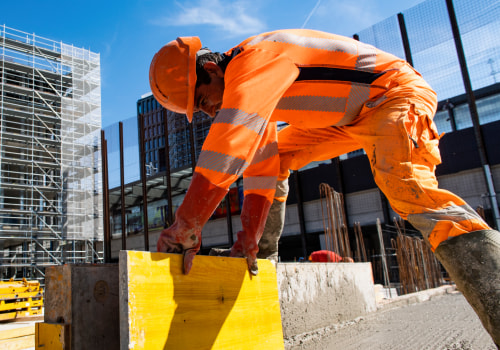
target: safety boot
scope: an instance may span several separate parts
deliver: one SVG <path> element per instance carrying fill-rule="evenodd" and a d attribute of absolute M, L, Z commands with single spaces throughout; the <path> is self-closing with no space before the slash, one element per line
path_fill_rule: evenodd
<path fill-rule="evenodd" d="M 442 264 L 457 287 L 461 291 L 480 319 L 484 327 L 488 331 L 496 345 L 500 348 L 500 232 L 495 230 L 481 230 L 460 235 L 449 239 L 439 244 L 435 251 L 436 256 Z"/>

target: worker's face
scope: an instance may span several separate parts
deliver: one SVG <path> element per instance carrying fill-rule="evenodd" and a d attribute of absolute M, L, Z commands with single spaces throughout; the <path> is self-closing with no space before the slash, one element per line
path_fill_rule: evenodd
<path fill-rule="evenodd" d="M 201 84 L 195 91 L 195 101 L 194 111 L 202 111 L 212 117 L 214 117 L 220 109 L 222 105 L 224 90 L 224 74 L 219 66 L 212 62 L 208 62 L 203 66 L 210 76 L 211 80 L 210 84 Z"/>

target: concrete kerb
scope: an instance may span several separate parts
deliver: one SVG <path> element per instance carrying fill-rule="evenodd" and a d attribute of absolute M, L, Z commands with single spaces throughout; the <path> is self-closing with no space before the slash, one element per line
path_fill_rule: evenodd
<path fill-rule="evenodd" d="M 434 297 L 453 293 L 458 292 L 455 285 L 443 285 L 439 287 L 408 294 L 395 297 L 391 299 L 384 299 L 377 303 L 377 310 L 388 310 L 400 307 L 422 302 L 427 301 Z"/>

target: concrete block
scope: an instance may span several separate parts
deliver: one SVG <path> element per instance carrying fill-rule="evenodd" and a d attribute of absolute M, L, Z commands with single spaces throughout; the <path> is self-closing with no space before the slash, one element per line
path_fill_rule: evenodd
<path fill-rule="evenodd" d="M 371 263 L 277 263 L 277 277 L 282 319 L 283 330 L 285 338 L 354 319 L 377 310 L 371 267 Z"/>
<path fill-rule="evenodd" d="M 118 264 L 82 264 L 80 265 L 67 265 L 48 267 L 46 271 L 45 307 L 44 318 L 45 323 L 70 325 L 71 350 L 81 349 L 104 350 L 119 349 L 119 308 L 118 288 L 119 283 Z"/>

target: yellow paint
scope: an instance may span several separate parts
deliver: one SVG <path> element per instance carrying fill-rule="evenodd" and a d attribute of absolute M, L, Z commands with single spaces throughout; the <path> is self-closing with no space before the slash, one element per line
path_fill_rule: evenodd
<path fill-rule="evenodd" d="M 71 344 L 69 344 L 70 335 L 69 334 L 70 330 L 70 326 L 65 324 L 56 324 L 41 322 L 36 324 L 35 333 L 35 349 L 53 350 L 57 350 L 70 349 Z"/>
<path fill-rule="evenodd" d="M 18 295 L 26 295 L 33 296 L 41 292 L 40 285 L 39 281 L 29 281 L 25 279 L 21 281 L 16 281 L 12 279 L 6 282 L 0 281 L 0 298 L 5 299 L 14 297 L 18 297 Z"/>
<path fill-rule="evenodd" d="M 251 349 L 284 349 L 275 266 L 269 260 L 259 260 L 259 276 L 251 276 L 248 272 L 246 260 L 239 258 L 196 256 L 189 275 L 182 275 L 182 256 L 177 254 L 154 253 L 130 251 L 121 251 L 120 256 L 120 279 L 121 303 L 127 302 L 126 315 L 120 315 L 121 325 L 121 332 L 127 331 L 129 349 L 234 349 L 242 350 Z M 128 281 L 127 286 L 123 285 L 124 281 Z M 123 342 L 124 337 L 123 332 L 121 336 Z"/>
<path fill-rule="evenodd" d="M 16 292 L 12 293 L 0 294 L 0 299 L 3 300 L 15 299 L 24 298 L 28 298 L 42 295 L 39 293 L 41 292 L 27 292 L 17 293 Z"/>
<path fill-rule="evenodd" d="M 22 281 L 16 281 L 12 279 L 6 282 L 0 281 L 0 296 L 3 296 L 5 294 L 28 293 L 35 292 L 40 292 L 40 282 L 36 281 L 29 281 L 24 278 L 23 277 Z"/>
<path fill-rule="evenodd" d="M 12 279 L 7 282 L 0 282 L 0 320 L 7 320 L 19 317 L 30 316 L 40 314 L 42 313 L 43 300 L 42 296 L 43 292 L 38 281 L 29 281 L 25 279 L 21 281 L 15 281 Z"/>
<path fill-rule="evenodd" d="M 35 300 L 34 301 L 31 297 L 24 300 L 15 300 L 10 302 L 0 301 L 0 311 L 5 311 L 23 309 L 27 309 L 35 307 L 40 308 L 43 306 L 43 302 L 42 298 Z"/>
<path fill-rule="evenodd" d="M 40 308 L 41 309 L 29 310 L 20 310 L 9 312 L 4 312 L 0 313 L 0 321 L 10 320 L 13 319 L 23 317 L 33 316 L 42 314 L 42 309 Z"/>

